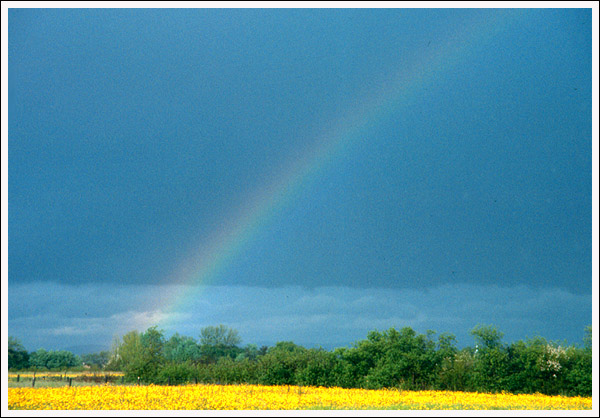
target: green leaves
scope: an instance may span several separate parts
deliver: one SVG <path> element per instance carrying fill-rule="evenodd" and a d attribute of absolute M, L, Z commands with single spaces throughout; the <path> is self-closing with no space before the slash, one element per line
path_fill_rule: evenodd
<path fill-rule="evenodd" d="M 502 333 L 492 326 L 477 325 L 471 332 L 475 339 L 476 346 L 457 349 L 455 336 L 447 333 L 440 334 L 435 341 L 433 330 L 421 335 L 409 327 L 369 332 L 366 339 L 358 341 L 351 347 L 344 347 L 329 351 L 314 348 L 308 349 L 289 341 L 281 341 L 270 347 L 250 344 L 242 348 L 238 347 L 240 340 L 237 331 L 222 326 L 202 328 L 200 344 L 194 338 L 175 334 L 166 341 L 162 330 L 152 327 L 142 333 L 131 331 L 115 342 L 109 366 L 122 368 L 128 381 L 147 383 L 176 384 L 193 381 L 212 383 L 241 383 L 277 385 L 330 386 L 378 389 L 393 387 L 412 390 L 433 389 L 487 392 L 540 393 L 591 396 L 592 386 L 591 327 L 586 328 L 583 347 L 571 346 L 548 341 L 541 337 L 506 344 L 502 343 Z M 81 365 L 81 359 L 69 352 L 38 350 L 29 355 L 18 341 L 11 337 L 9 341 L 9 367 L 19 364 L 41 369 L 63 368 Z M 85 356 L 86 362 L 93 360 L 94 356 Z"/>
<path fill-rule="evenodd" d="M 30 367 L 38 369 L 59 370 L 63 370 L 67 368 L 81 366 L 82 362 L 80 357 L 68 351 L 61 350 L 57 351 L 52 350 L 47 352 L 45 349 L 39 349 L 30 355 L 29 362 Z"/>
<path fill-rule="evenodd" d="M 21 369 L 25 368 L 29 366 L 29 354 L 23 346 L 20 341 L 13 337 L 9 335 L 8 342 L 8 369 Z"/>

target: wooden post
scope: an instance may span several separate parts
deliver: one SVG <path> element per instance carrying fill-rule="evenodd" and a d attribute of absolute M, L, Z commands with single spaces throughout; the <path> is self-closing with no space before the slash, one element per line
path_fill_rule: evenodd
<path fill-rule="evenodd" d="M 72 385 L 72 378 L 69 377 L 68 380 L 68 386 L 71 387 Z"/>
<path fill-rule="evenodd" d="M 198 384 L 198 380 L 197 377 L 194 377 L 195 384 Z"/>
<path fill-rule="evenodd" d="M 35 385 L 35 379 L 36 381 L 35 374 L 32 380 L 32 387 L 36 386 Z"/>
<path fill-rule="evenodd" d="M 171 386 L 171 379 L 169 375 L 168 380 L 168 386 Z"/>
<path fill-rule="evenodd" d="M 18 373 L 17 378 L 17 380 L 15 381 L 19 382 L 20 380 L 20 376 Z"/>
<path fill-rule="evenodd" d="M 105 383 L 108 383 L 108 375 L 105 375 Z"/>
<path fill-rule="evenodd" d="M 124 376 L 122 376 L 121 382 L 123 385 L 124 381 Z"/>

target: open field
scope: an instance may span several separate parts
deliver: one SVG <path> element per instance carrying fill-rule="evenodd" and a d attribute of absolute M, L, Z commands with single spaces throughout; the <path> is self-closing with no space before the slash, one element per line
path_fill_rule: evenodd
<path fill-rule="evenodd" d="M 96 384 L 113 383 L 122 383 L 123 372 L 85 371 L 77 372 L 70 371 L 66 372 L 34 372 L 21 372 L 8 374 L 8 388 L 22 388 L 34 386 L 36 388 L 74 386 L 87 386 Z"/>
<path fill-rule="evenodd" d="M 79 377 L 106 376 L 106 375 L 113 376 L 123 376 L 124 373 L 120 371 L 66 371 L 68 372 L 60 371 L 56 372 L 50 371 L 37 372 L 26 371 L 22 372 L 12 372 L 8 373 L 8 377 L 9 381 L 16 380 L 18 375 L 22 379 L 31 379 L 34 377 L 41 379 L 45 378 L 49 380 L 64 377 L 78 378 Z"/>
<path fill-rule="evenodd" d="M 74 409 L 103 410 L 271 410 L 320 409 L 472 409 L 525 409 L 534 410 L 547 409 L 570 410 L 592 408 L 592 398 L 552 396 L 541 395 L 487 394 L 463 392 L 376 390 L 287 386 L 231 385 L 139 386 L 100 385 L 53 388 L 8 388 L 8 408 L 33 410 L 44 409 L 67 410 Z"/>

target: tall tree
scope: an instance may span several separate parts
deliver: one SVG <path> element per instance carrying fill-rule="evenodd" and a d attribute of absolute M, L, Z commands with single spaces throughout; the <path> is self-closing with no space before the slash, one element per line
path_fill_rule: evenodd
<path fill-rule="evenodd" d="M 222 324 L 215 326 L 208 326 L 201 329 L 200 338 L 200 345 L 206 345 L 230 347 L 236 346 L 241 343 L 241 339 L 237 330 L 228 327 Z"/>
<path fill-rule="evenodd" d="M 115 339 L 112 351 L 111 360 L 109 364 L 111 368 L 125 370 L 128 366 L 134 362 L 141 352 L 141 344 L 140 333 L 136 329 L 123 335 L 121 339 Z"/>
<path fill-rule="evenodd" d="M 27 351 L 24 347 L 19 340 L 9 335 L 8 340 L 8 369 L 23 369 L 29 367 L 29 355 Z"/>
<path fill-rule="evenodd" d="M 136 331 L 131 331 L 122 336 L 122 341 L 115 344 L 113 356 L 114 362 L 111 359 L 111 366 L 115 365 L 125 372 L 125 378 L 129 381 L 137 381 L 138 378 L 145 381 L 151 381 L 158 372 L 158 367 L 164 360 L 163 348 L 164 344 L 164 337 L 162 331 L 157 330 L 156 327 L 151 327 L 143 333 Z"/>
<path fill-rule="evenodd" d="M 194 338 L 187 336 L 183 336 L 175 332 L 165 343 L 164 348 L 164 354 L 167 361 L 179 363 L 190 361 L 194 363 L 200 361 L 202 354 L 200 347 Z"/>
<path fill-rule="evenodd" d="M 499 332 L 494 326 L 486 325 L 479 325 L 470 330 L 477 343 L 474 358 L 473 377 L 475 386 L 481 390 L 485 391 L 498 392 L 505 389 L 508 372 L 508 355 L 507 348 L 502 342 L 503 333 Z"/>
<path fill-rule="evenodd" d="M 208 326 L 201 329 L 200 338 L 200 345 L 202 353 L 208 363 L 214 363 L 221 357 L 226 357 L 235 358 L 242 351 L 237 347 L 241 342 L 238 331 L 221 324 L 218 326 Z"/>
<path fill-rule="evenodd" d="M 57 351 L 52 350 L 48 351 L 44 349 L 39 349 L 30 355 L 30 366 L 37 368 L 54 370 L 67 368 L 81 366 L 82 362 L 80 357 L 68 351 L 61 350 Z"/>

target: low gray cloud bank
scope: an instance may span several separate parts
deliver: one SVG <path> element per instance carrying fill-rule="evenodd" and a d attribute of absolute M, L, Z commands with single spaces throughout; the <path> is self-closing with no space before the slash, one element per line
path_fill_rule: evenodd
<path fill-rule="evenodd" d="M 358 289 L 347 287 L 324 287 L 312 289 L 297 287 L 268 288 L 235 286 L 219 286 L 199 287 L 176 285 L 131 285 L 119 286 L 104 284 L 69 285 L 42 282 L 38 283 L 10 285 L 9 290 L 9 334 L 20 339 L 28 350 L 40 348 L 82 351 L 109 348 L 114 337 L 134 329 L 141 331 L 157 323 L 168 336 L 176 332 L 197 338 L 202 327 L 221 323 L 238 329 L 244 343 L 271 345 L 278 341 L 289 340 L 308 347 L 321 346 L 328 349 L 348 345 L 367 336 L 368 331 L 409 326 L 422 333 L 429 329 L 456 334 L 460 346 L 474 344 L 468 331 L 478 324 L 494 324 L 504 333 L 506 342 L 540 335 L 551 340 L 566 340 L 570 343 L 579 343 L 583 336 L 583 328 L 592 322 L 592 296 L 571 293 L 557 288 L 531 288 L 524 286 L 509 287 L 468 285 L 445 285 L 418 290 L 414 289 Z M 171 303 L 181 294 L 185 295 L 186 303 Z"/>

